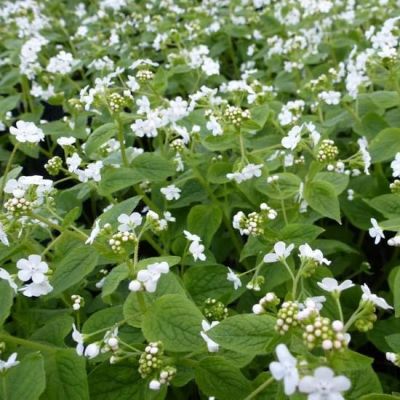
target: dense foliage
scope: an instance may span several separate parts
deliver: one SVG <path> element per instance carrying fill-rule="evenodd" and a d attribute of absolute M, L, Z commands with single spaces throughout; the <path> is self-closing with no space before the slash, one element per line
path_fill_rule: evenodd
<path fill-rule="evenodd" d="M 21 0 L 2 2 L 0 9 L 0 157 L 2 176 L 0 183 L 0 262 L 0 400 L 157 400 L 230 399 L 386 400 L 399 398 L 400 332 L 400 134 L 399 1 L 393 0 L 146 0 L 102 0 L 82 1 Z"/>

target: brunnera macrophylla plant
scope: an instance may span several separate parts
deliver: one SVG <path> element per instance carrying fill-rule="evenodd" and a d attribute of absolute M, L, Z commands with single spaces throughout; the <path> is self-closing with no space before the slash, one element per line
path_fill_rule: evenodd
<path fill-rule="evenodd" d="M 281 0 L 247 0 L 159 1 L 109 0 L 54 2 L 42 0 L 4 1 L 0 10 L 0 166 L 0 400 L 88 400 L 235 399 L 382 400 L 399 398 L 400 332 L 400 86 L 399 50 L 400 26 L 399 1 L 393 0 Z"/>

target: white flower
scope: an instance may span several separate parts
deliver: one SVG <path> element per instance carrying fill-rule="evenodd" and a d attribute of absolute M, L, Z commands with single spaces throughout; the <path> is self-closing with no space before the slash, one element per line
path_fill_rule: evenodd
<path fill-rule="evenodd" d="M 81 356 L 82 354 L 83 356 L 84 348 L 84 338 L 83 334 L 78 331 L 74 323 L 72 325 L 73 330 L 72 335 L 72 339 L 77 343 L 76 350 L 77 354 Z"/>
<path fill-rule="evenodd" d="M 77 171 L 82 161 L 81 157 L 77 154 L 79 153 L 73 153 L 71 157 L 67 157 L 66 159 L 66 163 L 68 167 L 68 171 L 74 173 Z"/>
<path fill-rule="evenodd" d="M 0 221 L 0 242 L 4 244 L 5 246 L 9 246 L 9 241 L 6 232 L 4 231 L 4 227 L 2 223 Z"/>
<path fill-rule="evenodd" d="M 197 235 L 193 234 L 186 230 L 183 231 L 183 232 L 187 240 L 192 241 L 196 241 L 200 242 L 201 240 L 201 238 Z"/>
<path fill-rule="evenodd" d="M 6 370 L 19 364 L 19 361 L 15 360 L 17 359 L 17 353 L 15 352 L 16 353 L 12 353 L 7 360 L 7 361 L 0 360 L 0 372 L 4 372 Z"/>
<path fill-rule="evenodd" d="M 189 251 L 192 255 L 195 261 L 198 259 L 202 261 L 206 261 L 206 257 L 204 253 L 205 247 L 201 243 L 197 241 L 193 241 L 190 245 L 189 247 Z"/>
<path fill-rule="evenodd" d="M 315 296 L 317 297 L 313 297 L 307 298 L 304 302 L 304 304 L 300 304 L 300 310 L 298 313 L 298 317 L 297 315 L 298 320 L 303 320 L 309 318 L 312 314 L 316 314 L 317 313 L 321 310 L 326 299 L 324 296 Z"/>
<path fill-rule="evenodd" d="M 2 268 L 0 268 L 0 279 L 6 280 L 12 289 L 14 289 L 14 290 L 16 293 L 18 288 L 13 278 L 9 273 L 9 272 Z"/>
<path fill-rule="evenodd" d="M 222 135 L 223 131 L 221 126 L 217 120 L 214 116 L 211 116 L 209 121 L 207 122 L 206 127 L 207 129 L 211 131 L 213 136 L 217 136 Z"/>
<path fill-rule="evenodd" d="M 102 161 L 96 161 L 96 162 L 88 164 L 85 170 L 84 171 L 78 170 L 74 171 L 78 174 L 78 179 L 82 182 L 86 182 L 90 179 L 92 179 L 96 182 L 99 182 L 101 179 L 101 169 L 102 169 L 104 165 Z"/>
<path fill-rule="evenodd" d="M 396 234 L 396 235 L 388 240 L 387 243 L 389 246 L 400 247 L 400 235 L 398 234 Z M 1 236 L 0 239 L 1 241 Z"/>
<path fill-rule="evenodd" d="M 228 271 L 229 271 L 227 275 L 227 280 L 233 283 L 234 287 L 235 291 L 236 290 L 243 285 L 240 279 L 235 272 L 233 272 L 228 266 Z"/>
<path fill-rule="evenodd" d="M 137 81 L 135 77 L 129 75 L 128 77 L 128 81 L 126 83 L 127 87 L 129 88 L 131 92 L 133 92 L 137 91 L 140 87 L 140 86 Z"/>
<path fill-rule="evenodd" d="M 18 277 L 20 280 L 25 282 L 31 280 L 36 284 L 39 284 L 43 282 L 47 279 L 45 275 L 48 271 L 48 267 L 47 263 L 42 260 L 40 255 L 31 255 L 26 259 L 22 259 L 18 260 L 16 265 L 19 270 Z"/>
<path fill-rule="evenodd" d="M 100 345 L 97 343 L 90 343 L 86 348 L 84 352 L 84 356 L 88 357 L 90 359 L 95 358 L 100 352 Z"/>
<path fill-rule="evenodd" d="M 163 262 L 159 263 L 155 263 L 148 265 L 146 269 L 140 270 L 137 275 L 137 279 L 130 282 L 129 287 L 130 291 L 139 291 L 143 286 L 145 290 L 150 293 L 154 293 L 156 290 L 158 281 L 163 273 L 164 274 L 169 273 L 169 266 L 167 262 Z"/>
<path fill-rule="evenodd" d="M 301 139 L 301 134 L 302 126 L 294 126 L 288 133 L 288 135 L 281 140 L 281 143 L 283 147 L 287 149 L 294 150 L 297 146 Z"/>
<path fill-rule="evenodd" d="M 53 290 L 53 288 L 49 283 L 46 277 L 46 280 L 42 281 L 43 282 L 37 283 L 33 282 L 19 289 L 26 297 L 38 297 L 43 295 L 47 295 L 49 293 Z"/>
<path fill-rule="evenodd" d="M 271 252 L 265 255 L 263 259 L 264 263 L 273 263 L 278 261 L 282 259 L 286 259 L 291 253 L 294 247 L 294 244 L 290 244 L 287 248 L 285 243 L 281 241 L 278 241 L 274 246 L 274 252 Z"/>
<path fill-rule="evenodd" d="M 308 394 L 308 400 L 345 400 L 341 393 L 350 389 L 351 383 L 347 377 L 343 376 L 334 376 L 334 372 L 328 367 L 318 367 L 314 372 L 314 376 L 306 376 L 300 380 L 299 387 L 300 392 Z"/>
<path fill-rule="evenodd" d="M 334 292 L 339 293 L 354 286 L 355 286 L 351 280 L 346 280 L 340 284 L 338 282 L 336 279 L 328 277 L 324 278 L 323 278 L 321 282 L 317 282 L 317 285 L 324 290 L 330 292 Z"/>
<path fill-rule="evenodd" d="M 47 71 L 56 74 L 62 74 L 64 75 L 70 73 L 74 67 L 78 62 L 73 57 L 71 53 L 63 51 L 60 51 L 57 55 L 50 58 L 47 67 Z"/>
<path fill-rule="evenodd" d="M 336 105 L 340 103 L 341 93 L 337 91 L 322 91 L 318 96 L 318 98 L 326 103 L 326 104 L 331 105 Z"/>
<path fill-rule="evenodd" d="M 324 258 L 323 254 L 319 249 L 313 250 L 312 249 L 308 244 L 304 244 L 299 246 L 299 250 L 300 250 L 299 256 L 302 258 L 307 258 L 315 261 L 320 265 L 324 264 L 326 265 L 330 265 L 331 261 L 330 261 L 325 258 Z"/>
<path fill-rule="evenodd" d="M 284 384 L 284 390 L 285 394 L 289 396 L 294 393 L 299 382 L 299 374 L 297 368 L 297 360 L 289 351 L 286 345 L 280 343 L 276 348 L 276 353 L 278 360 L 270 363 L 269 368 L 272 376 L 278 381 L 283 380 Z"/>
<path fill-rule="evenodd" d="M 374 294 L 372 294 L 369 288 L 365 283 L 361 287 L 362 293 L 363 291 L 362 300 L 371 302 L 375 305 L 385 310 L 392 309 L 394 308 L 388 304 L 385 299 L 381 298 Z"/>
<path fill-rule="evenodd" d="M 118 221 L 120 224 L 117 229 L 121 232 L 127 232 L 132 231 L 137 227 L 141 225 L 142 221 L 142 216 L 137 212 L 133 212 L 132 214 L 128 216 L 127 214 L 122 214 L 118 217 Z"/>
<path fill-rule="evenodd" d="M 201 243 L 201 238 L 197 235 L 193 234 L 188 231 L 184 230 L 184 234 L 187 240 L 191 241 L 191 243 L 188 250 L 192 255 L 195 261 L 199 260 L 204 261 L 206 260 L 206 257 L 204 253 L 205 247 Z"/>
<path fill-rule="evenodd" d="M 96 237 L 97 237 L 101 230 L 98 219 L 96 220 L 91 232 L 88 238 L 85 242 L 85 244 L 93 244 L 94 241 Z"/>
<path fill-rule="evenodd" d="M 202 329 L 203 329 L 200 333 L 200 334 L 206 343 L 209 352 L 218 352 L 219 348 L 219 347 L 218 343 L 217 343 L 208 337 L 205 332 L 206 332 L 212 328 L 219 324 L 219 321 L 214 321 L 210 323 L 212 324 L 208 323 L 205 319 L 202 322 Z"/>
<path fill-rule="evenodd" d="M 72 137 L 60 137 L 57 139 L 57 143 L 61 146 L 70 146 L 74 144 L 76 142 L 76 138 Z"/>
<path fill-rule="evenodd" d="M 178 200 L 180 197 L 181 189 L 180 189 L 174 185 L 169 185 L 169 186 L 161 188 L 160 191 L 165 197 L 166 199 L 170 201 L 173 200 Z"/>
<path fill-rule="evenodd" d="M 23 143 L 27 142 L 30 143 L 37 143 L 44 140 L 44 135 L 43 131 L 39 128 L 32 122 L 20 121 L 16 121 L 16 127 L 10 127 L 10 133 L 15 136 L 18 142 Z"/>
<path fill-rule="evenodd" d="M 395 158 L 391 163 L 391 165 L 390 165 L 393 171 L 392 176 L 395 177 L 400 177 L 400 152 L 396 154 Z"/>
<path fill-rule="evenodd" d="M 369 176 L 369 168 L 371 165 L 371 156 L 368 150 L 368 143 L 367 138 L 363 137 L 359 139 L 358 139 L 357 143 L 359 144 L 360 150 L 364 165 L 364 173 Z"/>
<path fill-rule="evenodd" d="M 154 379 L 149 382 L 149 389 L 156 391 L 160 390 L 161 385 L 160 381 Z"/>
<path fill-rule="evenodd" d="M 377 244 L 381 241 L 382 238 L 385 238 L 383 231 L 379 226 L 376 219 L 375 218 L 371 218 L 371 220 L 372 228 L 369 228 L 369 233 L 370 237 L 375 238 L 375 239 L 374 243 Z"/>

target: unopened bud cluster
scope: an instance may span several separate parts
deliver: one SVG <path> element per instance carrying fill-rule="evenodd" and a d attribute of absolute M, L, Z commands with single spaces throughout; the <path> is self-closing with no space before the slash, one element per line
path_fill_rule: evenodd
<path fill-rule="evenodd" d="M 58 175 L 62 166 L 62 160 L 59 156 L 55 156 L 51 158 L 50 158 L 44 166 L 44 167 L 49 174 L 53 176 Z"/>
<path fill-rule="evenodd" d="M 400 193 L 400 180 L 398 179 L 394 180 L 389 186 L 392 193 Z"/>
<path fill-rule="evenodd" d="M 273 310 L 279 303 L 279 299 L 274 292 L 270 292 L 260 299 L 258 303 L 253 306 L 252 310 L 254 314 L 262 314 L 269 310 Z"/>
<path fill-rule="evenodd" d="M 72 307 L 74 311 L 76 311 L 80 310 L 81 307 L 84 306 L 84 298 L 79 295 L 71 295 L 71 301 L 73 302 Z"/>
<path fill-rule="evenodd" d="M 243 212 L 239 211 L 233 218 L 233 227 L 239 230 L 241 235 L 251 235 L 255 236 L 263 234 L 264 230 L 262 226 L 264 222 L 263 215 L 256 212 L 252 212 L 246 216 Z"/>
<path fill-rule="evenodd" d="M 228 309 L 223 303 L 212 298 L 207 298 L 204 303 L 203 312 L 206 318 L 211 321 L 221 321 L 226 318 L 227 318 L 228 314 Z"/>
<path fill-rule="evenodd" d="M 149 225 L 150 228 L 153 232 L 158 233 L 163 231 L 167 229 L 168 225 L 168 223 L 165 218 L 160 218 L 160 216 L 155 212 L 151 210 L 150 209 L 146 215 L 146 221 Z"/>
<path fill-rule="evenodd" d="M 112 250 L 116 253 L 121 253 L 123 244 L 130 242 L 135 243 L 137 239 L 135 234 L 134 234 L 130 232 L 118 232 L 114 234 L 113 234 L 110 240 L 109 241 L 109 246 L 110 244 Z"/>
<path fill-rule="evenodd" d="M 263 285 L 265 280 L 263 276 L 262 275 L 258 275 L 260 276 L 253 277 L 250 282 L 247 283 L 246 288 L 250 290 L 259 291 L 261 290 L 261 286 Z"/>
<path fill-rule="evenodd" d="M 374 304 L 372 302 L 368 301 L 363 301 L 363 307 L 364 311 L 355 322 L 354 324 L 357 330 L 361 332 L 366 332 L 373 329 L 373 325 L 374 323 L 377 319 L 377 317 L 375 313 L 376 309 Z"/>
<path fill-rule="evenodd" d="M 143 82 L 148 81 L 153 79 L 154 75 L 154 73 L 153 72 L 149 70 L 143 69 L 144 70 L 139 70 L 136 75 L 136 78 L 141 82 Z"/>
<path fill-rule="evenodd" d="M 181 152 L 184 151 L 185 147 L 185 144 L 183 140 L 178 138 L 178 139 L 173 140 L 169 145 L 171 148 L 177 152 Z"/>
<path fill-rule="evenodd" d="M 161 342 L 151 342 L 146 346 L 145 350 L 141 355 L 139 359 L 139 368 L 138 370 L 142 378 L 145 378 L 155 371 L 159 370 L 162 366 L 163 362 L 162 360 L 163 352 L 163 347 Z"/>
<path fill-rule="evenodd" d="M 168 385 L 172 380 L 176 374 L 176 368 L 171 366 L 165 366 L 160 372 L 158 379 L 152 379 L 149 384 L 149 388 L 152 390 L 159 390 L 162 384 L 163 385 Z"/>
<path fill-rule="evenodd" d="M 125 99 L 120 94 L 116 93 L 111 93 L 108 98 L 108 103 L 110 108 L 112 112 L 118 112 L 124 107 L 125 103 Z"/>
<path fill-rule="evenodd" d="M 32 209 L 32 203 L 24 198 L 18 198 L 14 197 L 5 202 L 4 205 L 7 211 L 15 216 L 20 216 L 28 214 Z"/>
<path fill-rule="evenodd" d="M 317 158 L 319 162 L 330 162 L 335 160 L 338 155 L 339 152 L 337 147 L 334 143 L 334 141 L 329 139 L 324 139 L 318 149 Z"/>
<path fill-rule="evenodd" d="M 275 327 L 275 330 L 282 335 L 288 332 L 290 328 L 298 326 L 299 324 L 298 318 L 299 306 L 297 302 L 289 301 L 285 301 L 281 306 L 277 314 L 277 319 Z"/>
<path fill-rule="evenodd" d="M 232 106 L 228 105 L 224 112 L 224 117 L 231 123 L 237 127 L 241 125 L 242 121 L 250 118 L 250 114 L 249 110 L 242 110 L 241 108 L 234 106 Z"/>
<path fill-rule="evenodd" d="M 344 331 L 343 332 L 344 327 L 342 322 L 337 320 L 332 322 L 329 318 L 323 317 L 319 315 L 314 315 L 307 321 L 303 321 L 304 325 L 303 339 L 305 343 L 310 350 L 318 346 L 322 347 L 326 351 L 334 349 L 339 350 L 347 347 L 347 343 Z"/>

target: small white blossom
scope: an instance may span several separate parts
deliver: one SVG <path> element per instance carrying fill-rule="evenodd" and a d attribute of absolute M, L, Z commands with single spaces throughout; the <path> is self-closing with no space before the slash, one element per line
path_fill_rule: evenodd
<path fill-rule="evenodd" d="M 295 393 L 297 386 L 299 382 L 299 373 L 297 369 L 297 360 L 289 351 L 285 344 L 279 344 L 275 350 L 278 360 L 270 363 L 269 368 L 272 375 L 275 380 L 279 381 L 283 380 L 284 386 L 284 390 L 285 394 L 289 396 Z"/>
<path fill-rule="evenodd" d="M 161 188 L 160 191 L 165 197 L 168 201 L 174 200 L 178 200 L 180 198 L 181 190 L 182 189 L 180 189 L 174 185 L 169 185 L 169 186 Z"/>
<path fill-rule="evenodd" d="M 371 302 L 375 305 L 385 310 L 392 309 L 394 308 L 388 304 L 385 299 L 382 298 L 372 293 L 369 288 L 365 283 L 361 287 L 362 292 L 363 292 L 362 296 L 362 300 Z"/>
<path fill-rule="evenodd" d="M 331 261 L 330 261 L 325 258 L 324 257 L 322 252 L 318 249 L 314 250 L 307 244 L 304 244 L 299 246 L 300 253 L 299 254 L 300 257 L 310 259 L 315 261 L 320 265 L 324 264 L 326 265 L 330 265 Z"/>
<path fill-rule="evenodd" d="M 206 332 L 212 328 L 219 324 L 219 321 L 214 321 L 210 323 L 209 324 L 206 320 L 202 320 L 202 330 L 200 334 L 206 343 L 209 352 L 218 352 L 219 350 L 219 344 L 214 341 L 207 336 Z"/>
<path fill-rule="evenodd" d="M 59 144 L 61 146 L 69 146 L 73 145 L 76 141 L 76 138 L 74 137 L 66 137 L 62 136 L 64 137 L 59 137 L 57 140 L 57 144 Z"/>
<path fill-rule="evenodd" d="M 158 281 L 163 273 L 164 274 L 169 273 L 169 266 L 167 262 L 163 262 L 159 263 L 155 263 L 148 265 L 146 269 L 141 270 L 138 272 L 136 280 L 131 281 L 128 288 L 132 291 L 138 291 L 144 288 L 148 292 L 153 294 L 156 290 Z"/>
<path fill-rule="evenodd" d="M 10 127 L 10 133 L 15 136 L 17 141 L 21 143 L 38 143 L 44 139 L 44 135 L 43 130 L 39 128 L 32 122 L 20 121 L 16 121 L 16 127 Z"/>
<path fill-rule="evenodd" d="M 141 225 L 142 221 L 142 217 L 138 212 L 134 212 L 130 215 L 125 214 L 121 214 L 117 219 L 120 224 L 117 229 L 121 232 L 125 232 L 134 231 L 135 228 Z"/>
<path fill-rule="evenodd" d="M 266 263 L 273 263 L 283 259 L 286 259 L 291 253 L 294 247 L 294 244 L 290 244 L 288 247 L 284 242 L 280 241 L 274 245 L 274 252 L 269 253 L 264 256 L 263 261 Z"/>
<path fill-rule="evenodd" d="M 19 289 L 26 297 L 37 297 L 41 296 L 46 295 L 51 292 L 53 288 L 48 281 L 49 280 L 45 280 L 39 283 L 37 283 L 33 282 Z"/>
<path fill-rule="evenodd" d="M 376 219 L 375 218 L 371 218 L 371 222 L 372 226 L 368 231 L 370 236 L 371 237 L 375 239 L 374 243 L 377 244 L 381 241 L 381 239 L 385 238 L 383 231 L 378 224 Z"/>
<path fill-rule="evenodd" d="M 47 279 L 45 274 L 48 272 L 48 267 L 47 263 L 42 260 L 40 255 L 31 255 L 26 259 L 22 259 L 18 260 L 16 265 L 19 270 L 18 277 L 20 280 L 25 282 L 31 280 L 36 284 L 39 284 L 43 282 Z"/>
<path fill-rule="evenodd" d="M 0 372 L 4 372 L 4 371 L 13 367 L 19 364 L 19 361 L 17 361 L 17 353 L 15 352 L 16 353 L 12 353 L 6 361 L 0 360 Z"/>
<path fill-rule="evenodd" d="M 300 380 L 299 387 L 300 392 L 308 394 L 308 400 L 345 400 L 341 393 L 350 389 L 351 383 L 347 377 L 343 376 L 334 376 L 334 372 L 329 367 L 318 367 L 314 372 L 313 376 L 305 376 Z"/>
<path fill-rule="evenodd" d="M 240 279 L 237 274 L 228 267 L 228 271 L 229 271 L 227 275 L 227 280 L 233 283 L 234 287 L 235 291 L 236 290 L 242 286 L 242 283 Z"/>
<path fill-rule="evenodd" d="M 390 165 L 393 171 L 392 176 L 395 177 L 400 177 L 400 152 L 396 154 L 395 158 L 391 163 Z"/>
<path fill-rule="evenodd" d="M 15 292 L 17 292 L 18 287 L 15 282 L 13 277 L 9 274 L 9 272 L 2 268 L 0 268 L 0 279 L 6 280 L 12 289 L 14 289 Z"/>
<path fill-rule="evenodd" d="M 354 286 L 355 286 L 351 280 L 346 280 L 339 284 L 337 280 L 333 278 L 327 277 L 323 278 L 321 282 L 317 282 L 317 285 L 321 288 L 326 291 L 331 292 L 339 293 Z"/>

